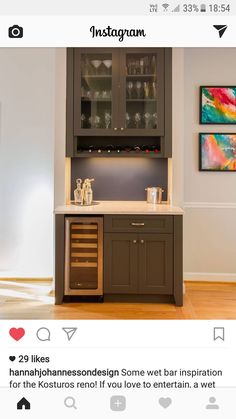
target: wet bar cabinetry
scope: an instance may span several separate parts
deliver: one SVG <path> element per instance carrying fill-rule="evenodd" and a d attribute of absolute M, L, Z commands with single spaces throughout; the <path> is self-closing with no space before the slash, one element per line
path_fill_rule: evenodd
<path fill-rule="evenodd" d="M 56 210 L 56 264 L 55 269 L 56 303 L 61 304 L 65 296 L 98 296 L 103 297 L 105 301 L 120 301 L 172 302 L 179 306 L 183 303 L 182 233 L 182 210 L 168 206 L 159 206 L 162 213 L 158 214 L 145 203 L 132 204 L 127 202 L 119 204 L 123 209 L 120 214 L 113 214 L 111 209 L 114 204 L 105 201 L 100 203 L 100 208 L 87 209 L 82 207 L 78 212 L 75 206 L 65 206 Z M 133 204 L 145 209 L 142 213 L 131 213 Z"/>
<path fill-rule="evenodd" d="M 171 96 L 172 92 L 171 83 L 172 77 L 171 73 L 172 61 L 171 49 L 159 48 L 89 48 L 68 49 L 67 58 L 67 142 L 66 153 L 68 157 L 109 156 L 118 156 L 171 157 Z"/>
<path fill-rule="evenodd" d="M 182 217 L 176 216 L 147 216 L 127 215 L 115 216 L 111 215 L 104 217 L 104 291 L 105 299 L 109 301 L 169 301 L 173 300 L 177 305 L 182 305 L 182 277 L 181 252 L 182 244 L 181 227 Z M 179 251 L 179 260 L 175 259 Z"/>

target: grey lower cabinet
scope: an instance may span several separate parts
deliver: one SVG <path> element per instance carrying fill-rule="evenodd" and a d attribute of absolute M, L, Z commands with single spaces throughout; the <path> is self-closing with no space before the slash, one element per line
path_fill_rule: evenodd
<path fill-rule="evenodd" d="M 182 217 L 166 216 L 146 216 L 142 217 L 118 216 L 105 217 L 104 248 L 104 298 L 111 301 L 168 301 L 175 302 L 176 305 L 182 306 L 183 300 L 182 248 Z M 134 233 L 131 232 L 133 227 Z"/>
<path fill-rule="evenodd" d="M 117 215 L 104 215 L 103 220 L 104 231 L 103 246 L 103 288 L 105 301 L 121 301 L 134 302 L 138 301 L 149 302 L 171 302 L 181 307 L 183 303 L 183 270 L 182 215 Z M 55 220 L 55 284 L 56 304 L 62 304 L 65 294 L 65 224 L 66 214 L 57 214 Z"/>
<path fill-rule="evenodd" d="M 138 283 L 137 279 L 138 273 L 138 255 L 137 234 L 125 233 L 107 233 L 104 237 L 104 294 L 138 294 Z"/>
<path fill-rule="evenodd" d="M 104 246 L 105 260 L 104 293 L 119 294 L 169 294 L 173 292 L 173 283 L 172 279 L 173 273 L 172 261 L 173 257 L 173 239 L 171 234 L 145 234 L 115 233 L 107 233 L 105 236 L 105 248 Z"/>
<path fill-rule="evenodd" d="M 144 294 L 171 294 L 173 291 L 173 267 L 172 263 L 173 259 L 173 238 L 171 234 L 140 234 L 138 238 L 138 292 Z"/>

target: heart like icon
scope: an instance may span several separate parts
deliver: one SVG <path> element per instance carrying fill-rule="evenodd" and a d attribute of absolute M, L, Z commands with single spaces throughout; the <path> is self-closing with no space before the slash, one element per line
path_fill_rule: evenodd
<path fill-rule="evenodd" d="M 163 397 L 159 399 L 159 402 L 160 406 L 161 406 L 166 409 L 167 408 L 171 405 L 172 401 L 172 399 L 168 397 L 164 398 Z"/>
<path fill-rule="evenodd" d="M 9 356 L 9 360 L 13 362 L 14 360 L 15 362 L 16 357 L 14 356 Z"/>
<path fill-rule="evenodd" d="M 18 341 L 25 335 L 25 330 L 22 328 L 11 328 L 9 331 L 10 336 L 15 340 Z"/>

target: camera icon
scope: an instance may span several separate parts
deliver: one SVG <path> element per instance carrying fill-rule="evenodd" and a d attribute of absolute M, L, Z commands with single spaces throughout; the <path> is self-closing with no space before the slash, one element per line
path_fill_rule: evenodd
<path fill-rule="evenodd" d="M 10 27 L 9 26 L 8 33 L 9 38 L 23 38 L 23 27 L 16 25 L 14 25 Z"/>

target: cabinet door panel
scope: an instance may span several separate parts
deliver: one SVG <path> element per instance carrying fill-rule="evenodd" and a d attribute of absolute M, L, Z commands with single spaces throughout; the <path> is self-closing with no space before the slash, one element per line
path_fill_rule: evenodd
<path fill-rule="evenodd" d="M 160 48 L 153 49 L 149 48 L 142 49 L 132 48 L 134 49 L 127 48 L 122 50 L 121 54 L 120 69 L 121 78 L 120 123 L 123 132 L 127 135 L 150 136 L 164 136 L 164 49 Z"/>
<path fill-rule="evenodd" d="M 139 293 L 148 294 L 169 294 L 173 292 L 173 236 L 170 234 L 139 234 L 139 254 L 138 258 L 139 274 Z"/>
<path fill-rule="evenodd" d="M 115 49 L 102 48 L 100 49 L 75 49 L 74 64 L 74 134 L 87 136 L 98 135 L 111 135 L 117 126 L 117 118 L 118 110 L 116 97 L 117 93 L 118 76 L 117 72 L 118 62 L 118 55 Z"/>
<path fill-rule="evenodd" d="M 137 262 L 138 250 L 138 244 L 137 235 L 122 233 L 123 234 L 115 233 L 106 233 L 104 236 L 104 294 L 136 294 L 138 290 L 138 280 L 137 282 L 138 275 L 137 270 L 138 266 Z"/>

